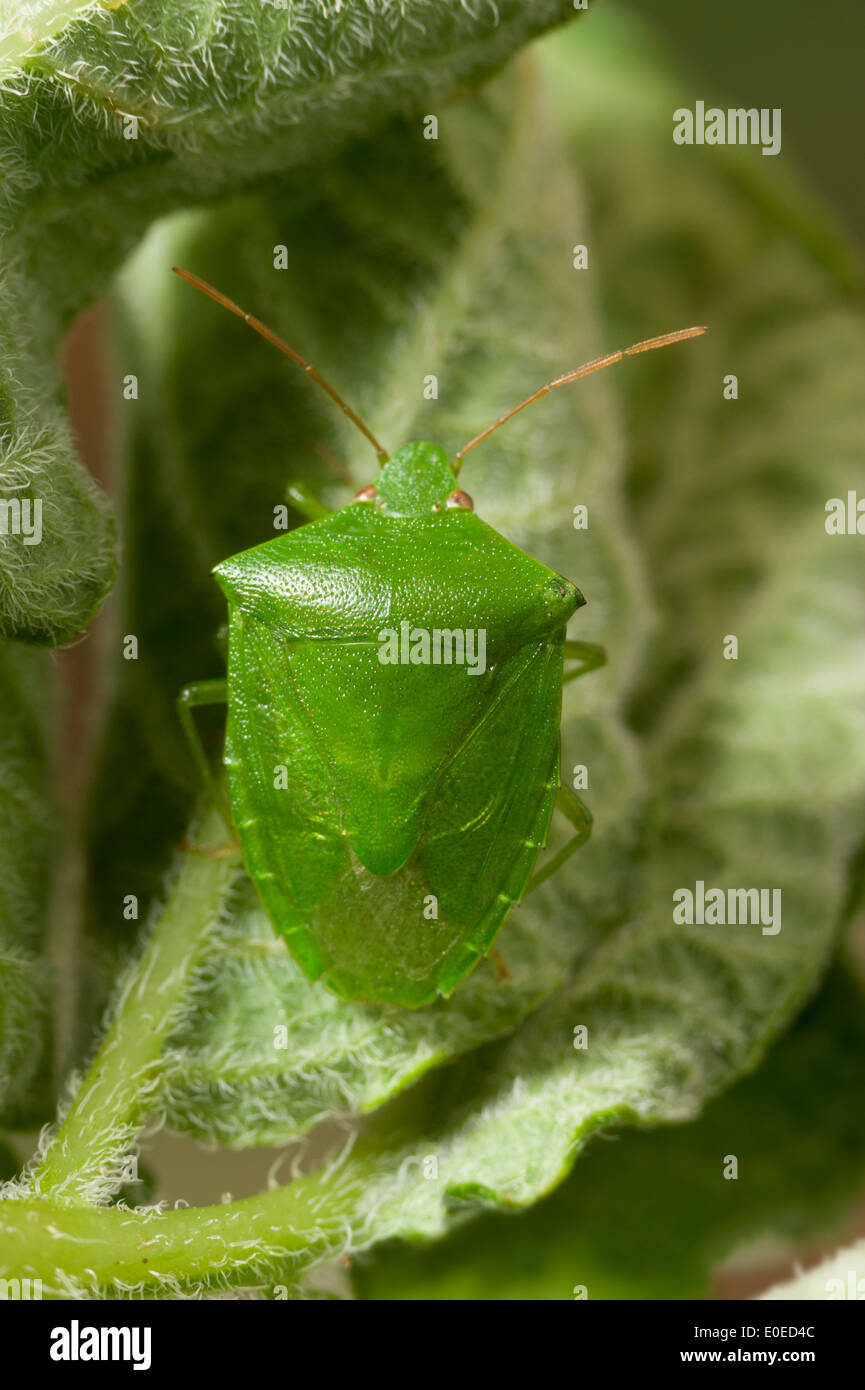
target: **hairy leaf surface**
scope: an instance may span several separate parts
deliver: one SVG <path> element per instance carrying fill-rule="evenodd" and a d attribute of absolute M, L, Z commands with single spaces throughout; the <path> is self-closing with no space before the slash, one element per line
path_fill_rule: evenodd
<path fill-rule="evenodd" d="M 219 932 L 173 1043 L 166 1106 L 175 1125 L 242 1145 L 290 1138 L 333 1111 L 377 1110 L 332 1193 L 343 1250 L 397 1236 L 437 1236 L 478 1203 L 528 1206 L 560 1182 L 586 1138 L 611 1123 L 650 1126 L 693 1118 L 709 1099 L 754 1067 L 815 989 L 852 900 L 865 805 L 865 565 L 857 538 L 826 535 L 825 500 L 864 488 L 862 396 L 865 332 L 849 257 L 833 233 L 812 219 L 806 198 L 753 163 L 754 151 L 681 150 L 669 133 L 678 91 L 624 28 L 600 12 L 544 55 L 545 97 L 523 71 L 441 111 L 439 140 L 423 142 L 421 117 L 405 118 L 315 167 L 314 178 L 274 181 L 203 216 L 159 225 L 128 269 L 125 340 L 143 386 L 131 429 L 129 631 L 150 630 L 140 663 L 124 673 L 110 738 L 139 752 L 132 779 L 117 779 L 106 760 L 93 838 L 104 936 L 121 891 L 147 891 L 189 794 L 171 703 L 177 685 L 217 669 L 210 645 L 220 611 L 206 576 L 211 564 L 267 533 L 289 477 L 304 474 L 336 504 L 350 496 L 339 470 L 367 482 L 373 459 L 309 387 L 228 318 L 167 279 L 171 260 L 185 262 L 271 321 L 342 389 L 389 447 L 420 435 L 454 448 L 533 387 L 602 350 L 696 321 L 710 324 L 709 338 L 617 368 L 617 375 L 554 394 L 469 457 L 462 479 L 487 521 L 577 582 L 590 600 L 571 632 L 607 643 L 609 669 L 567 689 L 563 765 L 587 764 L 594 840 L 515 915 L 500 942 L 512 979 L 497 986 L 483 966 L 449 1002 L 409 1015 L 340 1004 L 303 984 L 248 892 Z M 673 893 L 697 886 L 781 894 L 776 923 L 678 924 Z M 561 150 L 543 107 L 552 93 L 571 153 Z M 591 273 L 572 268 L 574 244 L 591 246 Z M 589 530 L 573 530 L 573 506 L 588 505 Z M 724 400 L 723 377 L 739 374 L 739 399 Z M 438 400 L 423 399 L 428 377 L 438 378 Z M 738 659 L 723 657 L 729 636 L 738 638 Z"/>
<path fill-rule="evenodd" d="M 465 4 L 455 0 L 352 0 L 337 6 L 314 0 L 278 7 L 255 0 L 208 0 L 181 6 L 166 0 L 116 0 L 112 4 L 38 2 L 25 5 L 5 2 L 0 10 L 0 246 L 0 477 L 3 487 L 42 507 L 43 536 L 39 545 L 6 547 L 0 553 L 0 634 L 42 644 L 66 642 L 89 622 L 111 584 L 114 570 L 113 529 L 104 501 L 78 462 L 60 394 L 55 357 L 59 337 L 74 316 L 107 288 L 111 275 L 154 218 L 174 208 L 198 204 L 325 155 L 396 110 L 414 108 L 497 67 L 529 37 L 568 15 L 567 0 L 543 0 L 528 7 L 506 0 Z"/>
<path fill-rule="evenodd" d="M 311 386 L 229 318 L 168 279 L 172 260 L 191 266 L 250 307 L 265 304 L 269 320 L 327 372 L 391 447 L 413 438 L 433 438 L 454 449 L 526 389 L 599 347 L 586 285 L 571 271 L 570 228 L 584 215 L 542 114 L 535 82 L 525 73 L 442 115 L 439 141 L 423 142 L 418 123 L 399 123 L 330 166 L 324 192 L 285 185 L 265 198 L 241 199 L 217 217 L 175 220 L 150 238 L 123 278 L 127 331 L 138 345 L 142 391 L 134 423 L 130 518 L 133 571 L 126 630 L 148 632 L 141 659 L 126 672 L 96 810 L 96 889 L 106 917 L 132 867 L 124 847 L 151 852 L 138 808 L 153 807 L 154 778 L 161 777 L 163 806 L 183 802 L 177 774 L 188 768 L 173 705 L 181 682 L 217 669 L 212 634 L 221 610 L 209 567 L 235 550 L 267 537 L 289 479 L 302 473 L 339 505 L 351 495 L 321 458 L 344 461 L 360 484 L 375 473 L 375 455 Z M 368 1110 L 432 1065 L 505 1031 L 567 979 L 574 965 L 625 913 L 643 787 L 634 746 L 617 713 L 631 678 L 645 615 L 635 564 L 622 543 L 615 464 L 618 445 L 606 391 L 587 399 L 561 393 L 469 461 L 462 476 L 482 516 L 530 553 L 576 580 L 590 601 L 571 628 L 582 637 L 612 639 L 610 668 L 565 690 L 563 764 L 590 763 L 597 833 L 586 850 L 512 917 L 501 943 L 510 978 L 500 984 L 485 963 L 451 999 L 413 1013 L 341 1004 L 320 988 L 310 990 L 250 893 L 211 955 L 201 997 L 178 1036 L 169 1110 L 173 1123 L 240 1144 L 287 1138 L 330 1110 Z M 150 776 L 117 783 L 113 748 L 130 739 L 148 749 Z M 573 530 L 573 505 L 589 501 L 594 522 L 588 531 Z M 152 313 L 154 294 L 166 303 L 172 335 Z M 424 402 L 424 379 L 433 373 L 440 383 L 438 400 Z M 287 269 L 273 270 L 273 244 L 288 246 Z M 555 823 L 551 851 L 563 845 L 568 831 Z"/>

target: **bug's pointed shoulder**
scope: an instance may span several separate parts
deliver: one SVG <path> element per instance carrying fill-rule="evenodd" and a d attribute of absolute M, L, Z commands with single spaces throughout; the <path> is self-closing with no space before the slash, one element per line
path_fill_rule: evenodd
<path fill-rule="evenodd" d="M 361 505 L 350 506 L 227 558 L 212 570 L 230 606 L 294 640 L 310 635 L 333 640 L 362 640 L 387 606 L 388 586 L 375 560 L 378 537 L 369 534 L 381 520 Z"/>

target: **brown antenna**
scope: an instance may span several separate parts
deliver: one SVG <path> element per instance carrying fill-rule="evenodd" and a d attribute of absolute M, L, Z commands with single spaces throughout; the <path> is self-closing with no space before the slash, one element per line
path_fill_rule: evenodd
<path fill-rule="evenodd" d="M 634 355 L 701 335 L 708 330 L 704 327 L 691 327 L 640 342 L 624 350 L 617 351 L 592 361 L 544 385 L 485 429 L 455 454 L 456 466 L 455 473 L 459 472 L 464 458 L 467 453 L 515 415 L 552 390 L 617 362 L 627 356 Z"/>
<path fill-rule="evenodd" d="M 316 381 L 373 446 L 381 464 L 387 462 L 389 456 L 364 423 L 311 364 L 307 362 L 287 343 L 279 337 L 259 319 L 246 312 L 237 304 L 201 278 L 190 272 L 174 265 L 171 269 L 180 277 L 240 318 L 261 336 L 291 359 Z"/>

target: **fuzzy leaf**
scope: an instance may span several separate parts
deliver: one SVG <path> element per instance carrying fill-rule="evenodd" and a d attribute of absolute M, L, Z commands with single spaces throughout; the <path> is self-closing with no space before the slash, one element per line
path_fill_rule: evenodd
<path fill-rule="evenodd" d="M 374 455 L 302 376 L 167 273 L 172 260 L 192 266 L 248 305 L 267 305 L 268 318 L 319 362 L 390 444 L 431 435 L 455 449 L 527 386 L 596 351 L 586 288 L 572 275 L 566 229 L 580 214 L 554 147 L 540 139 L 536 85 L 526 77 L 496 83 L 489 96 L 449 108 L 417 174 L 418 124 L 399 123 L 330 164 L 326 178 L 305 192 L 290 183 L 263 197 L 241 199 L 214 218 L 180 219 L 154 233 L 123 277 L 123 298 L 143 389 L 135 410 L 129 520 L 132 574 L 123 630 L 140 634 L 140 660 L 127 664 L 96 804 L 94 858 L 104 937 L 115 929 L 122 893 L 147 890 L 146 867 L 158 860 L 147 826 L 178 830 L 185 758 L 173 700 L 184 680 L 213 673 L 217 659 L 212 636 L 222 608 L 208 569 L 221 558 L 268 535 L 288 480 L 302 472 L 339 504 L 350 498 L 314 450 L 347 460 L 360 482 L 375 468 Z M 642 784 L 632 745 L 618 717 L 640 638 L 642 603 L 633 564 L 621 545 L 613 462 L 617 447 L 607 402 L 560 394 L 543 413 L 521 417 L 502 446 L 473 456 L 463 475 L 484 517 L 553 567 L 575 576 L 590 602 L 573 627 L 583 637 L 612 637 L 615 654 L 608 670 L 567 688 L 563 731 L 565 764 L 590 763 L 597 835 L 575 861 L 512 918 L 501 944 L 511 978 L 499 984 L 486 964 L 450 1000 L 413 1013 L 341 1004 L 321 988 L 311 989 L 275 936 L 251 893 L 217 939 L 187 1020 L 177 1033 L 168 1112 L 174 1125 L 235 1143 L 277 1142 L 333 1111 L 367 1111 L 433 1065 L 505 1031 L 566 980 L 575 963 L 624 912 Z M 592 501 L 594 521 L 589 532 L 574 531 L 571 444 L 582 445 L 580 497 Z M 121 785 L 115 774 L 120 744 L 148 750 Z M 442 383 L 438 401 L 423 402 L 424 377 L 434 372 Z M 273 241 L 289 246 L 288 269 L 273 270 Z M 537 302 L 532 326 L 524 326 L 529 299 Z M 572 311 L 564 321 L 557 308 L 565 297 Z M 557 826 L 552 849 L 567 837 Z"/>
<path fill-rule="evenodd" d="M 709 1105 L 692 1125 L 638 1135 L 620 1134 L 591 1144 L 574 1173 L 548 1198 L 522 1215 L 487 1215 L 438 1245 L 418 1250 L 399 1243 L 359 1266 L 356 1281 L 360 1297 L 380 1299 L 491 1300 L 570 1300 L 575 1285 L 584 1285 L 591 1300 L 706 1298 L 712 1266 L 746 1242 L 772 1232 L 799 1239 L 834 1220 L 860 1189 L 865 1168 L 865 1115 L 849 1101 L 865 1084 L 865 1031 L 861 991 L 838 970 L 784 1042 L 772 1051 L 760 1071 Z M 731 1154 L 739 1161 L 736 1179 L 725 1177 L 725 1162 Z"/>
<path fill-rule="evenodd" d="M 111 274 L 153 218 L 173 208 L 199 203 L 319 157 L 394 111 L 422 104 L 495 68 L 529 37 L 568 15 L 567 0 L 542 0 L 528 8 L 512 0 L 468 5 L 455 0 L 372 0 L 330 5 L 321 0 L 297 0 L 289 9 L 251 0 L 208 0 L 180 7 L 168 0 L 64 4 L 40 0 L 26 6 L 4 3 L 0 11 L 0 235 L 4 273 L 0 288 L 0 489 L 41 508 L 41 542 L 4 546 L 0 555 L 0 634 L 42 644 L 66 641 L 89 622 L 113 579 L 113 530 L 104 502 L 77 461 L 67 420 L 59 404 L 56 344 L 72 317 L 105 290 Z"/>
<path fill-rule="evenodd" d="M 571 191 L 582 160 L 597 188 L 599 225 L 618 235 L 633 338 L 708 318 L 713 338 L 620 368 L 618 378 L 556 393 L 471 458 L 464 474 L 484 517 L 575 579 L 591 598 L 579 634 L 608 642 L 610 670 L 570 688 L 564 728 L 565 766 L 587 761 L 598 836 L 521 914 L 540 947 L 572 932 L 572 953 L 555 992 L 502 1036 L 428 1076 L 371 1119 L 353 1162 L 329 1189 L 356 1249 L 394 1235 L 436 1236 L 452 1222 L 455 1205 L 527 1206 L 558 1184 L 585 1138 L 613 1121 L 647 1125 L 693 1118 L 707 1099 L 754 1066 L 816 986 L 847 908 L 865 808 L 864 562 L 856 538 L 826 536 L 824 499 L 864 487 L 861 391 L 865 330 L 830 230 L 798 235 L 801 204 L 753 176 L 748 149 L 716 161 L 708 150 L 680 153 L 654 115 L 661 92 L 672 113 L 675 94 L 601 12 L 558 57 L 583 96 L 565 100 L 575 157 L 565 165 L 531 100 L 503 85 L 485 100 L 454 108 L 452 133 L 409 161 L 400 129 L 277 196 L 282 237 L 272 236 L 268 197 L 240 201 L 202 228 L 212 251 L 193 267 L 218 280 L 228 236 L 275 322 L 331 374 L 389 445 L 419 431 L 453 447 L 532 385 L 619 341 L 624 311 L 613 306 L 603 338 L 592 323 L 588 276 L 571 269 L 571 246 L 588 235 L 585 209 Z M 174 338 L 152 322 L 158 277 L 151 275 L 133 302 L 144 358 L 154 364 L 150 415 L 137 446 L 179 521 L 195 516 L 203 571 L 245 526 L 259 533 L 283 481 L 308 463 L 297 443 L 318 440 L 355 465 L 358 447 L 285 377 L 280 438 L 271 397 L 229 388 L 216 355 L 182 383 L 177 368 L 204 309 Z M 250 1056 L 238 1046 L 257 1002 L 273 1028 L 276 998 L 289 1018 L 297 1003 L 286 982 L 248 968 L 254 913 L 234 937 L 248 989 L 233 1019 L 219 985 L 221 937 L 183 1030 L 169 1103 L 178 1122 L 243 1143 L 290 1133 L 337 1104 L 373 1105 L 419 1072 L 417 1038 L 392 1046 L 393 1013 L 372 1021 L 387 1058 L 380 1078 L 347 1074 L 346 1051 L 358 1044 L 335 1010 L 315 1058 L 300 1045 L 305 1075 L 280 1075 L 263 1026 Z M 686 926 L 673 923 L 673 890 L 706 885 L 781 891 L 781 931 L 765 935 L 758 925 Z M 654 437 L 676 416 L 654 465 L 635 449 L 631 477 L 634 531 L 627 531 L 617 504 L 615 394 L 627 405 L 620 423 L 642 428 L 639 404 L 669 371 L 676 388 L 656 393 Z M 681 259 L 678 223 L 648 243 L 680 296 L 659 321 L 658 285 L 635 255 L 653 206 L 692 207 L 693 241 Z M 632 705 L 656 803 L 646 814 L 642 761 L 617 714 L 645 650 L 644 554 L 658 634 Z M 740 353 L 743 397 L 720 416 L 724 362 Z M 222 1112 L 213 1100 L 232 1051 L 243 1062 Z M 278 239 L 296 252 L 282 281 L 267 253 Z M 178 250 L 174 231 L 146 248 L 157 268 Z M 245 458 L 251 458 L 248 512 L 232 491 Z M 440 1012 L 472 1010 L 475 979 Z M 437 402 L 419 401 L 429 371 L 445 385 Z M 570 528 L 572 505 L 589 503 L 589 531 Z M 127 707 L 144 730 L 142 691 L 129 690 Z M 721 638 L 738 634 L 739 661 L 723 660 Z M 151 767 L 167 765 L 167 745 L 154 740 Z M 501 1031 L 483 1021 L 462 1047 Z M 575 1026 L 587 1026 L 588 1050 L 573 1049 Z M 768 467 L 765 419 L 777 428 Z M 596 132 L 613 131 L 594 162 Z M 204 520 L 224 509 L 221 534 Z M 167 714 L 168 691 L 147 708 Z M 243 361 L 258 379 L 252 343 Z"/>
<path fill-rule="evenodd" d="M 762 185 L 747 166 L 753 152 L 694 151 L 681 162 L 665 115 L 676 107 L 675 87 L 662 81 L 618 22 L 599 13 L 575 45 L 571 34 L 552 44 L 547 72 L 558 88 L 573 138 L 573 163 L 586 162 L 598 183 L 603 230 L 622 244 L 622 264 L 605 266 L 604 283 L 625 283 L 634 337 L 696 322 L 712 324 L 707 356 L 680 357 L 676 427 L 633 518 L 656 584 L 678 572 L 680 583 L 658 607 L 658 650 L 679 649 L 683 621 L 694 655 L 667 669 L 662 702 L 634 701 L 659 796 L 633 919 L 600 947 L 570 988 L 534 1013 L 511 1038 L 372 1123 L 366 1143 L 382 1177 L 371 1198 L 377 1233 L 436 1234 L 447 1225 L 441 1192 L 514 1206 L 529 1204 L 554 1186 L 568 1169 L 579 1141 L 613 1120 L 644 1124 L 686 1119 L 734 1077 L 750 1070 L 813 989 L 850 905 L 865 810 L 865 671 L 861 635 L 865 612 L 865 559 L 857 538 L 826 535 L 826 498 L 865 493 L 861 380 L 865 362 L 865 326 L 858 303 L 851 303 L 849 260 L 829 229 L 812 226 L 797 240 L 805 197 Z M 781 931 L 765 935 L 759 926 L 674 925 L 673 891 L 700 881 L 710 886 L 778 889 L 783 902 Z M 439 1184 L 407 1180 L 400 1192 L 385 1185 L 385 1124 L 395 1131 L 406 1114 L 405 1164 L 425 1153 L 438 1158 Z M 667 368 L 659 353 L 616 378 L 626 400 L 643 400 Z M 654 276 L 645 279 L 636 247 L 677 286 L 679 317 L 659 319 Z M 695 219 L 692 247 L 677 275 L 682 220 L 651 237 L 650 214 L 666 217 L 673 203 Z M 742 399 L 720 418 L 724 365 L 734 351 L 745 353 Z M 746 589 L 730 583 L 753 555 L 755 531 L 770 540 Z M 761 258 L 753 276 L 728 249 L 737 240 Z M 723 661 L 720 642 L 730 631 L 739 635 L 739 661 Z M 765 419 L 774 421 L 772 487 L 767 486 Z M 727 560 L 716 565 L 709 532 L 720 520 Z M 570 1050 L 573 1027 L 588 1027 L 588 1050 Z M 700 447 L 676 448 L 676 432 L 687 424 Z M 736 456 L 735 485 L 724 474 L 731 448 Z M 613 132 L 594 157 L 597 132 Z M 661 531 L 650 525 L 657 494 Z"/>
<path fill-rule="evenodd" d="M 536 1011 L 484 1066 L 482 1082 L 465 1063 L 465 1102 L 469 1134 L 446 1120 L 442 1155 L 454 1167 L 447 1183 L 482 1186 L 506 1202 L 527 1203 L 556 1183 L 569 1164 L 575 1138 L 614 1116 L 636 1120 L 682 1119 L 757 1060 L 816 984 L 847 905 L 849 864 L 862 839 L 864 777 L 863 561 L 855 542 L 825 535 L 823 501 L 863 479 L 860 376 L 865 356 L 865 332 L 826 244 L 795 244 L 786 231 L 796 209 L 769 203 L 747 183 L 722 176 L 708 157 L 700 178 L 709 207 L 695 212 L 704 266 L 678 319 L 657 319 L 651 292 L 639 321 L 642 334 L 709 317 L 713 339 L 671 355 L 621 368 L 617 383 L 628 401 L 646 399 L 648 383 L 668 370 L 689 384 L 669 400 L 671 431 L 699 433 L 699 447 L 669 447 L 663 457 L 665 527 L 657 537 L 643 509 L 634 518 L 660 587 L 657 648 L 668 651 L 680 642 L 681 614 L 689 619 L 695 656 L 667 668 L 670 718 L 646 733 L 658 803 L 639 862 L 627 818 L 613 827 L 610 781 L 594 777 L 598 750 L 581 725 L 579 739 L 588 749 L 599 840 L 560 875 L 546 901 L 521 910 L 552 941 L 561 923 L 587 925 L 573 985 Z M 568 463 L 558 473 L 555 408 L 585 419 L 610 388 L 585 386 L 581 395 L 555 397 L 523 417 L 532 464 L 527 503 L 502 484 L 495 506 L 485 501 L 522 442 L 514 432 L 478 455 L 473 486 L 489 519 L 538 551 L 541 535 L 528 536 L 526 517 L 552 519 Z M 621 228 L 631 225 L 632 122 L 637 121 L 654 199 L 666 207 L 665 186 L 695 199 L 694 171 L 681 171 L 667 131 L 640 121 L 632 92 L 626 121 L 593 172 L 605 175 L 605 227 L 617 227 L 629 265 L 635 258 Z M 764 934 L 759 925 L 682 927 L 673 923 L 673 892 L 700 881 L 725 889 L 758 886 L 781 893 L 781 930 Z M 606 92 L 620 86 L 620 32 L 594 18 L 593 26 L 563 40 L 571 77 L 584 85 L 586 129 L 601 126 Z M 596 567 L 593 544 L 616 556 L 607 536 L 624 533 L 615 519 L 612 532 L 584 532 L 577 562 L 557 561 L 597 601 L 590 635 L 606 636 L 618 677 L 635 649 L 622 647 L 623 589 Z M 537 304 L 555 233 L 552 212 L 526 226 L 523 260 L 534 272 L 496 285 L 497 312 L 513 315 L 509 334 L 484 321 L 486 342 L 525 342 L 528 295 Z M 775 369 L 741 374 L 754 403 L 721 401 L 721 361 L 736 349 L 735 325 L 773 322 L 767 303 L 783 305 L 783 333 L 761 351 Z M 788 249 L 743 285 L 721 230 L 716 253 L 708 228 L 727 226 L 769 249 L 784 236 Z M 726 575 L 759 526 L 775 538 L 746 595 L 731 597 Z M 613 518 L 590 450 L 578 476 L 596 525 Z M 721 538 L 731 552 L 714 567 L 706 535 L 693 544 L 694 517 L 710 519 L 734 509 Z M 538 308 L 534 318 L 549 343 L 583 285 L 573 274 L 548 328 Z M 590 718 L 611 687 L 588 680 L 572 697 Z M 764 418 L 779 426 L 773 489 L 766 489 Z M 600 849 L 625 842 L 631 855 L 621 896 L 610 887 L 620 862 Z M 685 565 L 680 581 L 688 600 L 666 602 L 664 575 Z M 477 397 L 486 375 L 469 348 L 461 362 Z M 720 498 L 728 450 L 737 456 L 737 486 Z M 722 660 L 721 639 L 731 630 L 740 636 L 739 662 Z M 586 1053 L 571 1048 L 572 1029 L 583 1023 L 592 1041 Z M 616 931 L 636 872 L 640 875 L 629 923 Z M 439 401 L 435 434 L 450 444 L 446 405 Z M 563 246 L 581 214 L 574 209 L 558 236 Z M 583 357 L 553 347 L 559 368 Z M 809 366 L 816 335 L 825 372 Z M 590 937 L 606 904 L 603 941 Z M 548 168 L 544 186 L 566 184 Z M 609 489 L 614 463 L 606 460 L 602 473 Z M 799 383 L 812 383 L 803 407 Z M 572 741 L 565 725 L 565 766 Z M 733 413 L 716 420 L 721 403 Z M 614 179 L 618 152 L 624 173 Z"/>

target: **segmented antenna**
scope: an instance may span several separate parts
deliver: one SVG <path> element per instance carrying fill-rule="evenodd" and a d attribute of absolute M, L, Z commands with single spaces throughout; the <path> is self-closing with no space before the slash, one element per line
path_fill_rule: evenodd
<path fill-rule="evenodd" d="M 455 473 L 459 473 L 465 454 L 518 413 L 552 390 L 621 360 L 627 356 L 634 355 L 701 335 L 707 331 L 706 327 L 700 326 L 681 330 L 643 341 L 627 348 L 594 360 L 544 385 L 485 429 L 455 454 L 456 466 Z"/>
<path fill-rule="evenodd" d="M 256 332 L 302 368 L 329 396 L 360 431 L 374 448 L 381 464 L 387 462 L 389 456 L 365 424 L 320 374 L 315 367 L 310 364 L 260 320 L 246 312 L 237 304 L 198 276 L 176 265 L 171 269 L 180 277 L 243 320 Z"/>

